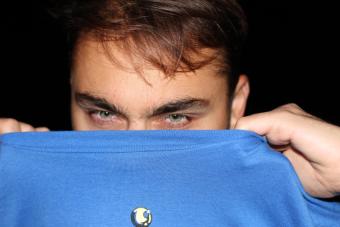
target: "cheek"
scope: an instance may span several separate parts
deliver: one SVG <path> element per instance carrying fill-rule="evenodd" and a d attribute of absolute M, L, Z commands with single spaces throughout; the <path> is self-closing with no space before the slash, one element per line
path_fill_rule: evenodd
<path fill-rule="evenodd" d="M 72 99 L 71 106 L 71 113 L 72 129 L 78 131 L 91 130 L 95 130 L 95 129 L 90 120 L 89 117 L 86 112 L 79 108 L 79 106 L 75 104 L 75 103 Z"/>
<path fill-rule="evenodd" d="M 218 117 L 219 121 L 216 126 L 217 126 L 217 129 L 229 129 L 230 127 L 230 117 L 229 110 L 227 110 L 227 105 L 225 108 L 221 109 L 220 114 L 219 112 L 216 116 L 217 119 Z"/>
<path fill-rule="evenodd" d="M 226 97 L 224 103 L 220 105 L 216 114 L 216 118 L 220 119 L 218 126 L 220 128 L 225 129 L 229 129 L 230 127 L 230 114 L 231 110 L 229 106 L 229 102 Z"/>
<path fill-rule="evenodd" d="M 210 111 L 206 113 L 206 115 L 198 119 L 193 123 L 189 129 L 198 130 L 222 130 L 229 129 L 230 127 L 230 117 L 229 113 L 227 109 L 227 105 L 225 104 L 226 105 L 214 106 L 212 107 Z"/>
<path fill-rule="evenodd" d="M 77 107 L 73 101 L 72 100 L 71 107 L 71 112 L 72 126 L 73 130 L 89 130 L 89 126 L 87 122 L 86 121 L 86 117 L 84 113 Z"/>
<path fill-rule="evenodd" d="M 212 129 L 217 129 L 215 130 L 224 129 L 229 129 L 230 125 L 230 111 L 227 98 L 225 97 L 226 98 L 222 98 L 216 102 L 211 111 L 207 116 L 206 120 L 206 124 Z"/>
<path fill-rule="evenodd" d="M 199 120 L 188 129 L 197 130 L 222 130 L 229 129 L 229 122 L 226 117 L 219 118 L 215 116 L 207 116 L 207 118 Z"/>
<path fill-rule="evenodd" d="M 206 123 L 209 128 L 210 129 L 214 130 L 229 129 L 229 115 L 225 109 L 222 112 L 222 108 L 221 110 L 216 112 L 210 116 Z"/>

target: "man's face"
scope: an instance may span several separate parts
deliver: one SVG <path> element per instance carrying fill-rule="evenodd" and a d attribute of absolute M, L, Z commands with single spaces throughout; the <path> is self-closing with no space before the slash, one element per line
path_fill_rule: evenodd
<path fill-rule="evenodd" d="M 142 70 L 142 75 L 134 70 L 136 63 L 143 66 L 143 62 L 134 62 L 116 46 L 112 43 L 111 52 L 120 64 L 115 64 L 107 55 L 99 43 L 88 39 L 82 39 L 75 50 L 72 71 L 72 120 L 74 130 L 139 130 L 188 129 L 225 129 L 229 127 L 229 116 L 226 78 L 217 74 L 216 66 L 211 64 L 200 69 L 195 72 L 185 73 L 179 73 L 172 77 L 166 77 L 160 70 L 146 66 Z"/>

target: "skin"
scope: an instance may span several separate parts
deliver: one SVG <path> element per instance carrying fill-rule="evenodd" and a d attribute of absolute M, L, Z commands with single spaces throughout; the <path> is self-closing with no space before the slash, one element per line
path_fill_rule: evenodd
<path fill-rule="evenodd" d="M 166 129 L 225 129 L 230 127 L 230 121 L 235 122 L 244 114 L 249 88 L 248 81 L 244 75 L 237 86 L 235 102 L 232 109 L 228 110 L 227 84 L 226 77 L 218 74 L 216 67 L 213 63 L 194 72 L 186 73 L 179 73 L 172 77 L 167 77 L 158 70 L 147 66 L 143 68 L 142 76 L 134 70 L 134 64 L 140 64 L 136 61 L 132 64 L 130 59 L 118 46 L 112 45 L 112 51 L 120 64 L 113 64 L 104 51 L 101 45 L 90 39 L 79 42 L 75 51 L 71 82 L 72 86 L 72 121 L 74 130 L 135 130 Z"/>
<path fill-rule="evenodd" d="M 307 113 L 295 104 L 288 104 L 268 112 L 256 114 L 239 119 L 235 127 L 237 129 L 253 131 L 266 137 L 269 143 L 277 150 L 281 152 L 290 160 L 302 183 L 306 192 L 315 197 L 324 198 L 330 198 L 340 195 L 340 127 L 328 123 L 318 118 Z"/>
<path fill-rule="evenodd" d="M 325 122 L 307 113 L 294 104 L 285 105 L 269 112 L 243 117 L 249 92 L 249 84 L 246 76 L 241 76 L 236 87 L 233 100 L 228 100 L 227 93 L 227 82 L 224 76 L 217 75 L 216 67 L 213 63 L 195 72 L 177 74 L 172 78 L 167 78 L 157 69 L 145 65 L 142 76 L 134 70 L 133 64 L 143 65 L 143 62 L 130 58 L 112 42 L 112 52 L 121 65 L 113 64 L 98 43 L 90 39 L 82 38 L 75 49 L 71 80 L 72 88 L 72 121 L 74 130 L 139 130 L 162 129 L 235 129 L 251 130 L 266 137 L 271 145 L 284 154 L 292 163 L 306 191 L 313 196 L 317 197 L 328 198 L 338 195 L 340 191 L 340 140 L 340 128 Z M 43 131 L 47 128 L 36 128 L 13 119 L 0 119 L 0 134 L 18 131 Z"/>

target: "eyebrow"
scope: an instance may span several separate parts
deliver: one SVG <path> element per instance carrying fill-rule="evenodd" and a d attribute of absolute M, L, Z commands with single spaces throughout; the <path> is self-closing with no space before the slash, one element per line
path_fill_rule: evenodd
<path fill-rule="evenodd" d="M 150 116 L 155 116 L 179 111 L 190 110 L 188 109 L 197 111 L 205 109 L 209 106 L 210 102 L 208 100 L 188 97 L 180 99 L 170 101 L 152 110 Z M 104 98 L 96 96 L 86 92 L 84 93 L 80 93 L 76 92 L 75 95 L 76 102 L 82 107 L 86 109 L 92 106 L 99 108 L 118 114 L 122 115 L 126 115 L 122 110 L 115 105 L 109 102 Z"/>
<path fill-rule="evenodd" d="M 209 102 L 208 100 L 193 98 L 185 98 L 183 99 L 182 99 L 171 101 L 159 107 L 152 111 L 152 116 L 160 115 L 168 113 L 171 113 L 179 111 L 189 110 L 200 110 L 205 109 L 209 106 Z"/>
<path fill-rule="evenodd" d="M 84 93 L 80 93 L 76 92 L 75 95 L 75 99 L 79 106 L 86 109 L 90 108 L 92 106 L 108 111 L 119 114 L 124 114 L 116 105 L 112 104 L 105 99 L 106 98 L 98 97 L 96 96 L 86 92 Z"/>

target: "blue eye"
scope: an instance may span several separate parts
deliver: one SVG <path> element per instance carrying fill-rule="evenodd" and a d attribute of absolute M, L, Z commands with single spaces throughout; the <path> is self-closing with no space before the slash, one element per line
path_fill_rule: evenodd
<path fill-rule="evenodd" d="M 173 123 L 177 124 L 182 123 L 188 121 L 188 117 L 184 115 L 178 114 L 171 114 L 167 116 L 166 119 L 169 123 Z"/>
<path fill-rule="evenodd" d="M 98 111 L 98 113 L 96 113 L 100 116 L 99 117 L 104 119 L 111 118 L 113 116 L 112 113 L 111 113 L 108 111 Z"/>
<path fill-rule="evenodd" d="M 98 121 L 107 122 L 112 121 L 115 116 L 115 114 L 110 112 L 111 111 L 95 110 L 93 111 L 91 111 L 90 114 L 94 120 Z"/>

